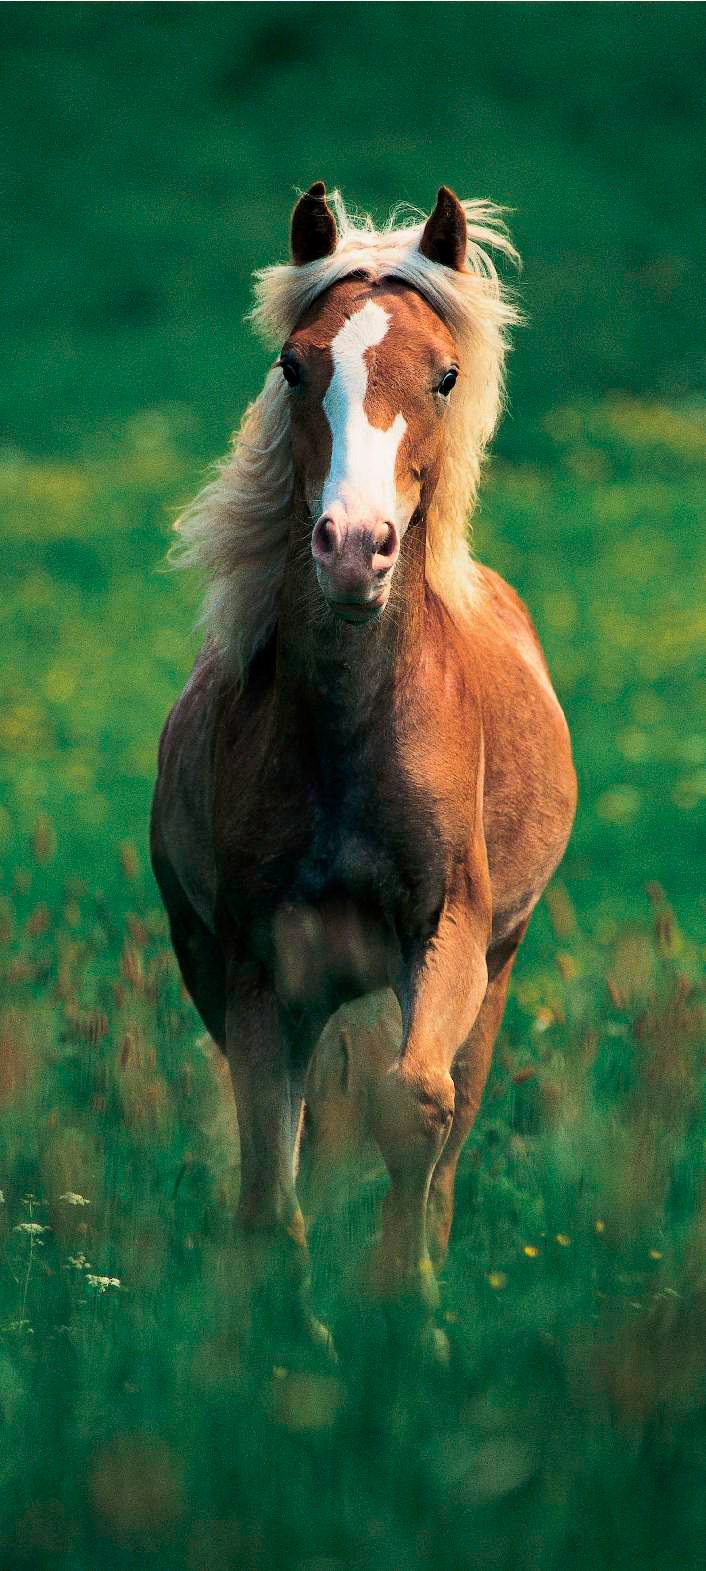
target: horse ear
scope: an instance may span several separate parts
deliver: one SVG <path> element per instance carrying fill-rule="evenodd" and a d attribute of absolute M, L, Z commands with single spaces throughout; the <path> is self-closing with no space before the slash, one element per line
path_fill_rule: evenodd
<path fill-rule="evenodd" d="M 425 226 L 418 248 L 428 259 L 459 271 L 464 271 L 467 254 L 467 225 L 464 210 L 455 193 L 445 186 L 441 186 L 438 192 L 436 205 Z"/>
<path fill-rule="evenodd" d="M 291 250 L 295 265 L 302 265 L 332 254 L 336 247 L 337 231 L 335 219 L 325 200 L 325 184 L 318 180 L 300 197 L 293 211 L 291 223 Z"/>

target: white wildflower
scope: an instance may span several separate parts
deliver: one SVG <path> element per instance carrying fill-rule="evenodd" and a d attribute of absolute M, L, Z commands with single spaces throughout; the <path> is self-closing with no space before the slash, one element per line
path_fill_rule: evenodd
<path fill-rule="evenodd" d="M 121 1284 L 119 1279 L 116 1277 L 87 1273 L 86 1279 L 90 1286 L 94 1287 L 101 1293 L 105 1293 L 110 1287 L 120 1288 Z"/>
<path fill-rule="evenodd" d="M 79 1194 L 74 1192 L 67 1192 L 59 1196 L 59 1200 L 75 1207 L 83 1207 L 89 1205 L 91 1201 Z"/>
<path fill-rule="evenodd" d="M 50 1230 L 49 1226 L 33 1221 L 26 1221 L 15 1225 L 13 1230 L 31 1235 L 36 1239 L 42 1234 Z"/>
<path fill-rule="evenodd" d="M 82 1252 L 77 1255 L 68 1257 L 67 1265 L 77 1270 L 88 1270 L 91 1264 Z"/>

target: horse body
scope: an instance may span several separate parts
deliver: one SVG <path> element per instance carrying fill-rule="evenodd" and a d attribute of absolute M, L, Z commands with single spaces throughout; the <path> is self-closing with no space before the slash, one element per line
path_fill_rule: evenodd
<path fill-rule="evenodd" d="M 385 1294 L 434 1297 L 428 1256 L 442 1260 L 449 1237 L 456 1163 L 479 1104 L 516 950 L 534 906 L 563 852 L 573 819 L 575 787 L 568 732 L 527 613 L 508 585 L 458 554 L 455 600 L 429 582 L 430 519 L 440 489 L 441 425 L 422 426 L 427 407 L 407 393 L 404 368 L 385 380 L 385 412 L 367 401 L 391 315 L 403 358 L 412 332 L 427 333 L 427 357 L 437 378 L 456 344 L 444 325 L 432 337 L 430 307 L 397 285 L 383 279 L 345 278 L 296 322 L 283 366 L 307 356 L 308 398 L 292 416 L 293 476 L 276 620 L 240 675 L 212 636 L 163 732 L 152 822 L 153 861 L 187 988 L 212 1035 L 229 1054 L 241 1134 L 241 1220 L 250 1231 L 280 1237 L 297 1289 L 293 1299 L 304 1304 L 305 1238 L 295 1186 L 295 1160 L 307 1070 L 326 1022 L 345 1002 L 388 988 L 402 1011 L 400 1052 L 383 1073 L 378 1062 L 366 1093 L 370 1123 L 391 1177 L 371 1280 Z M 294 251 L 332 243 L 325 202 L 315 187 L 294 212 Z M 374 497 L 360 500 L 351 480 L 351 453 L 372 454 Z M 431 235 L 439 265 L 448 269 L 448 225 L 460 220 L 446 204 L 447 224 Z M 308 200 L 315 230 L 302 230 Z"/>

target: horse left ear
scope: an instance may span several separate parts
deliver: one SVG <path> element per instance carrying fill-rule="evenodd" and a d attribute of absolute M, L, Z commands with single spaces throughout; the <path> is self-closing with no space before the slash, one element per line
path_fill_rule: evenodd
<path fill-rule="evenodd" d="M 425 226 L 418 248 L 428 259 L 459 271 L 464 271 L 467 254 L 467 225 L 465 213 L 457 195 L 446 186 L 441 186 L 438 192 L 436 205 Z"/>
<path fill-rule="evenodd" d="M 325 200 L 325 184 L 318 180 L 300 197 L 293 211 L 291 223 L 291 250 L 295 265 L 302 265 L 332 254 L 336 247 L 337 239 L 337 229 L 335 219 Z"/>

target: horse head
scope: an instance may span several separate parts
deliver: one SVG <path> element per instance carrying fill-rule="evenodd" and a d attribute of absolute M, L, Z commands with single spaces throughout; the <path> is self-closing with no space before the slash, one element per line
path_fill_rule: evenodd
<path fill-rule="evenodd" d="M 392 580 L 407 531 L 429 504 L 440 474 L 448 409 L 463 370 L 460 347 L 452 330 L 419 291 L 400 278 L 367 276 L 358 270 L 336 281 L 313 300 L 283 344 L 278 364 L 288 389 L 295 490 L 311 524 L 311 551 L 319 586 L 331 612 L 349 622 L 363 622 L 379 616 L 388 602 Z M 327 204 L 323 185 L 320 181 L 299 199 L 292 216 L 291 243 L 294 264 L 305 268 L 335 254 L 338 240 L 335 218 Z M 453 193 L 443 186 L 417 246 L 421 257 L 433 265 L 463 271 L 466 265 L 467 223 L 462 206 Z"/>

